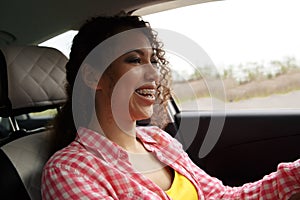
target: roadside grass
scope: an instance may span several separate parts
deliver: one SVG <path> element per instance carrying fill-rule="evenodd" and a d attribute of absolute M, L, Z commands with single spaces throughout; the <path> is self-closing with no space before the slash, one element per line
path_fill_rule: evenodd
<path fill-rule="evenodd" d="M 38 112 L 30 113 L 30 117 L 35 118 L 52 118 L 57 114 L 57 110 L 55 109 L 50 109 L 40 112 Z"/>
<path fill-rule="evenodd" d="M 240 83 L 231 77 L 228 77 L 221 79 L 223 83 L 224 87 L 224 92 L 226 96 L 226 102 L 234 102 L 249 99 L 255 97 L 265 97 L 269 96 L 273 94 L 282 94 L 297 90 L 300 90 L 300 68 L 292 68 L 284 72 L 273 77 L 267 76 L 257 76 L 251 80 L 244 83 Z M 207 86 L 207 82 L 203 79 L 195 80 L 183 83 L 174 83 L 172 88 L 176 101 L 184 102 L 196 99 L 198 98 L 211 97 L 210 93 Z"/>

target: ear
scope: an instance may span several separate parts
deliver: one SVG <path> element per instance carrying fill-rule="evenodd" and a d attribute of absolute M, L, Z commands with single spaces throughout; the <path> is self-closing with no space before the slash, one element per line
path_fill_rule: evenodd
<path fill-rule="evenodd" d="M 101 89 L 100 84 L 98 84 L 100 77 L 100 75 L 98 71 L 94 68 L 88 64 L 83 64 L 81 68 L 81 70 L 82 78 L 85 84 L 89 87 L 94 90 L 98 90 Z"/>

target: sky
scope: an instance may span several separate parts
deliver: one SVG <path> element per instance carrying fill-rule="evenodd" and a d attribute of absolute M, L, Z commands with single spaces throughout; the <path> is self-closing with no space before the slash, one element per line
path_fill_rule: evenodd
<path fill-rule="evenodd" d="M 237 64 L 241 62 L 267 61 L 281 58 L 288 56 L 300 58 L 300 28 L 299 24 L 300 14 L 300 0 L 224 0 L 226 1 L 213 2 L 191 6 L 179 9 L 169 11 L 168 13 L 158 13 L 154 15 L 145 16 L 144 19 L 150 22 L 152 27 L 170 29 L 183 34 L 195 41 L 207 52 L 216 65 L 223 65 Z"/>
<path fill-rule="evenodd" d="M 300 60 L 300 28 L 299 24 L 300 14 L 300 0 L 226 0 L 224 1 L 213 2 L 190 6 L 165 12 L 158 13 L 151 15 L 143 16 L 143 20 L 149 21 L 153 28 L 161 28 L 175 31 L 186 36 L 194 41 L 204 49 L 217 67 L 233 65 L 249 62 L 268 62 L 272 60 L 279 60 L 288 57 L 294 57 Z M 71 44 L 71 40 L 76 33 L 74 30 L 54 39 L 40 45 L 53 46 L 59 49 L 68 56 Z"/>

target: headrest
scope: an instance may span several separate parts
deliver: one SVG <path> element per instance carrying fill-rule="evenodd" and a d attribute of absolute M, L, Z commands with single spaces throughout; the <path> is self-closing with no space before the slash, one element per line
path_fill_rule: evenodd
<path fill-rule="evenodd" d="M 65 102 L 66 96 L 64 90 L 65 70 L 65 66 L 67 59 L 61 52 L 55 49 L 47 47 L 29 46 L 9 46 L 0 49 L 0 116 L 5 117 L 18 115 L 30 112 L 35 112 L 45 110 L 45 109 L 57 107 Z"/>

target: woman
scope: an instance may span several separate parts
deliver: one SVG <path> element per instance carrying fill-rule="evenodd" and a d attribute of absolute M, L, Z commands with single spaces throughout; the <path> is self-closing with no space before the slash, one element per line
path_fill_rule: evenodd
<path fill-rule="evenodd" d="M 66 88 L 68 100 L 56 118 L 55 129 L 57 136 L 58 151 L 52 156 L 44 168 L 42 183 L 42 193 L 43 199 L 280 199 L 288 199 L 293 195 L 300 191 L 300 160 L 293 163 L 282 164 L 278 167 L 278 171 L 257 182 L 234 188 L 223 186 L 221 181 L 211 177 L 192 163 L 177 141 L 156 126 L 136 127 L 136 121 L 151 118 L 152 123 L 162 127 L 166 120 L 165 105 L 170 95 L 169 84 L 169 72 L 161 45 L 149 25 L 137 17 L 131 15 L 121 17 L 98 17 L 86 23 L 79 31 L 73 42 L 69 61 L 66 67 L 67 71 L 67 84 Z M 153 115 L 153 107 L 158 107 L 157 112 Z"/>

